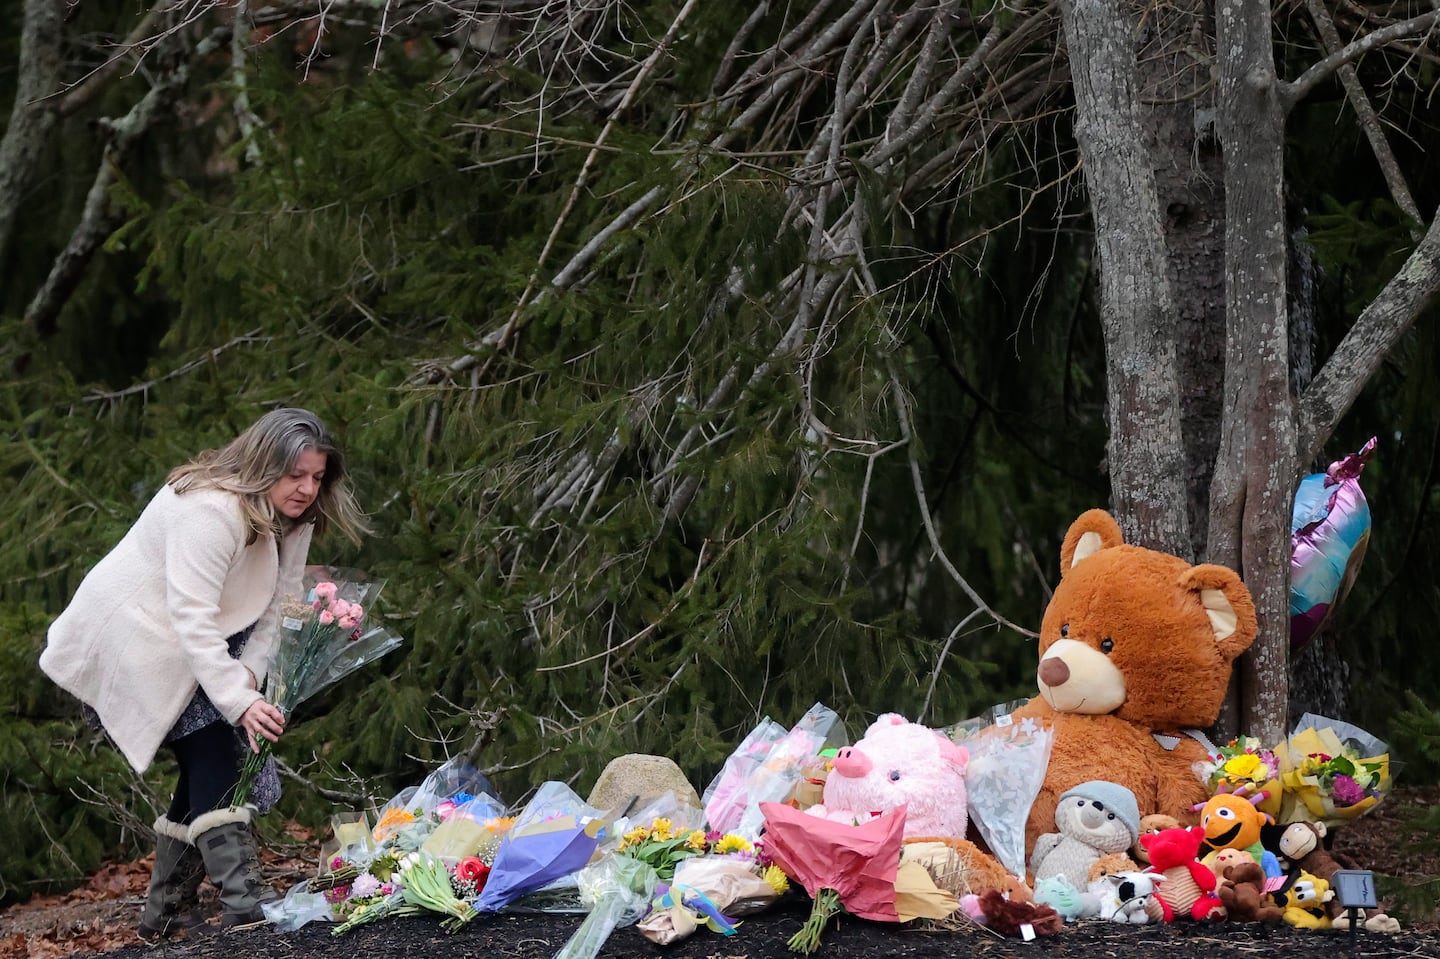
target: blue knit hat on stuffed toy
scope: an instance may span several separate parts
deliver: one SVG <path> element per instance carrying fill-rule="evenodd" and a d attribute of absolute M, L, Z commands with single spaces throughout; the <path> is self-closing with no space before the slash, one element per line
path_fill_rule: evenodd
<path fill-rule="evenodd" d="M 1137 840 L 1139 833 L 1139 813 L 1136 799 L 1131 790 L 1114 783 L 1098 780 L 1094 780 L 1079 784 L 1063 793 L 1060 798 L 1061 802 L 1070 797 L 1083 798 L 1099 805 L 1116 816 L 1127 828 L 1131 836 L 1131 845 Z"/>

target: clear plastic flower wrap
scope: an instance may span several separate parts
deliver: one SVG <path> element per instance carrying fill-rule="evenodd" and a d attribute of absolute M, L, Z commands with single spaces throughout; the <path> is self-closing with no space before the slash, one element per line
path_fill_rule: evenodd
<path fill-rule="evenodd" d="M 288 717 L 303 702 L 341 678 L 399 646 L 404 639 L 378 623 L 370 609 L 385 580 L 370 580 L 355 571 L 310 567 L 306 570 L 304 594 L 284 597 L 280 603 L 276 642 L 265 680 L 264 698 Z M 231 805 L 244 806 L 275 745 L 262 737 L 258 752 L 246 752 Z"/>
<path fill-rule="evenodd" d="M 1053 740 L 1053 730 L 1033 718 L 1014 720 L 1009 713 L 1022 702 L 993 707 L 990 724 L 963 723 L 951 728 L 950 735 L 969 749 L 970 759 L 965 776 L 970 816 L 991 850 L 1004 867 L 1017 877 L 1025 877 L 1025 837 L 1027 820 L 1035 798 L 1044 782 Z"/>
<path fill-rule="evenodd" d="M 485 861 L 493 861 L 494 854 L 504 832 L 498 825 L 507 814 L 504 805 L 495 797 L 483 793 L 452 805 L 450 809 L 436 812 L 440 822 L 420 846 L 421 851 L 452 863 L 469 856 L 477 856 Z"/>
<path fill-rule="evenodd" d="M 555 959 L 594 959 L 615 928 L 635 922 L 648 912 L 657 881 L 655 870 L 642 860 L 611 854 L 579 870 L 577 883 L 582 901 L 590 906 L 589 913 L 578 929 L 557 953 Z"/>
<path fill-rule="evenodd" d="M 767 717 L 746 738 L 727 760 L 721 771 L 706 789 L 702 800 L 710 828 L 723 832 L 733 832 L 753 841 L 758 838 L 765 819 L 758 806 L 763 802 L 781 802 L 788 798 L 801 778 L 803 765 L 828 745 L 845 745 L 848 741 L 843 725 L 834 711 L 816 702 L 789 731 Z"/>
<path fill-rule="evenodd" d="M 311 892 L 306 882 L 300 882 L 291 887 L 285 897 L 261 904 L 261 909 L 266 920 L 279 932 L 292 932 L 314 920 L 332 921 L 334 917 L 331 904 L 322 892 Z"/>

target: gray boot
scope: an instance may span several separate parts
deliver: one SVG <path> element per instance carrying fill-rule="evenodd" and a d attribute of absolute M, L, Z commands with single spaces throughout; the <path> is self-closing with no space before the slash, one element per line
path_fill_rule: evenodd
<path fill-rule="evenodd" d="M 203 923 L 203 918 L 198 909 L 198 889 L 206 874 L 201 854 L 188 840 L 188 828 L 161 816 L 154 824 L 156 835 L 156 851 L 147 900 L 137 930 L 140 938 L 149 941 L 165 938 Z"/>
<path fill-rule="evenodd" d="M 190 840 L 200 852 L 210 878 L 220 890 L 220 900 L 223 908 L 221 925 L 226 928 L 265 921 L 260 905 L 281 898 L 264 879 L 260 868 L 251 821 L 251 810 L 247 807 L 222 809 L 203 814 L 194 821 L 189 830 Z"/>

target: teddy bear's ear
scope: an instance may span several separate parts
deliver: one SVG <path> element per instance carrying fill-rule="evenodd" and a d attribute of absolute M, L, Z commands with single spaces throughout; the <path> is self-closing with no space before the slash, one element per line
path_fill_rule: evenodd
<path fill-rule="evenodd" d="M 1098 509 L 1092 509 L 1082 514 L 1072 524 L 1066 534 L 1061 551 L 1061 572 L 1062 578 L 1078 563 L 1102 549 L 1123 545 L 1123 535 L 1118 524 L 1108 512 Z"/>
<path fill-rule="evenodd" d="M 1251 595 L 1237 574 L 1229 568 L 1213 564 L 1203 564 L 1186 570 L 1180 577 L 1178 583 L 1180 588 L 1196 595 L 1209 618 L 1218 648 L 1227 661 L 1232 661 L 1250 646 L 1258 631 L 1257 615 Z"/>

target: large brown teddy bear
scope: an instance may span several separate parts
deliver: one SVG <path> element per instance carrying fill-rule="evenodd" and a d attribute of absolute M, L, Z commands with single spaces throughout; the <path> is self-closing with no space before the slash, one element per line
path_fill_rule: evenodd
<path fill-rule="evenodd" d="M 1207 757 L 1206 746 L 1187 732 L 1214 724 L 1228 686 L 1233 661 L 1251 645 L 1258 628 L 1252 597 L 1236 573 L 1219 565 L 1192 566 L 1172 555 L 1125 544 L 1118 523 L 1104 510 L 1089 510 L 1071 525 L 1061 549 L 1061 579 L 1042 619 L 1037 676 L 1040 694 L 1013 715 L 1039 717 L 1052 722 L 1054 742 L 1046 777 L 1027 821 L 1027 852 L 1039 835 L 1056 831 L 1054 814 L 1061 794 L 1085 781 L 1106 780 L 1128 788 L 1137 800 L 1140 815 L 1166 814 L 1185 824 L 1196 821 L 1191 807 L 1207 800 L 1208 792 L 1191 765 Z"/>

